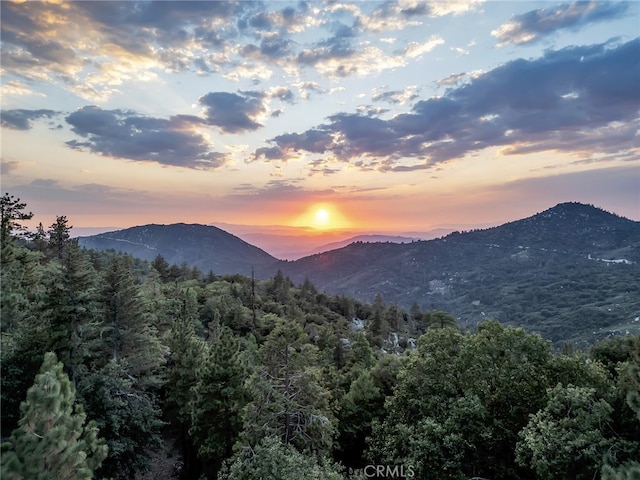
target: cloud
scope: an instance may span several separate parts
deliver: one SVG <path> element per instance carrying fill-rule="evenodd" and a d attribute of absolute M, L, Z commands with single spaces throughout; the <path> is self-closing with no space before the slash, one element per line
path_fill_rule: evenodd
<path fill-rule="evenodd" d="M 22 82 L 18 80 L 11 80 L 4 84 L 0 88 L 0 96 L 5 98 L 8 96 L 15 96 L 30 95 L 45 96 L 45 94 L 33 91 Z"/>
<path fill-rule="evenodd" d="M 334 156 L 364 169 L 393 170 L 421 169 L 483 150 L 488 147 L 509 146 L 511 153 L 552 150 L 580 154 L 595 148 L 601 151 L 624 153 L 637 148 L 637 140 L 640 69 L 637 59 L 640 53 L 640 38 L 621 45 L 604 44 L 548 51 L 539 59 L 511 61 L 490 71 L 474 76 L 466 83 L 448 90 L 445 95 L 418 101 L 409 112 L 385 119 L 356 114 L 341 113 L 330 116 L 327 123 L 300 133 L 287 133 L 270 139 L 272 154 L 279 150 L 285 159 L 303 151 Z M 413 158 L 420 162 L 402 163 Z"/>
<path fill-rule="evenodd" d="M 212 146 L 204 134 L 198 132 L 195 127 L 203 121 L 197 117 L 183 116 L 174 116 L 166 119 L 143 116 L 131 111 L 117 110 L 104 110 L 95 106 L 86 106 L 66 116 L 66 121 L 83 140 L 74 140 L 66 142 L 70 148 L 89 151 L 101 155 L 138 161 L 156 162 L 160 164 L 198 169 L 215 169 L 225 164 L 228 159 L 228 154 L 211 151 Z"/>
<path fill-rule="evenodd" d="M 10 175 L 16 170 L 23 164 L 23 162 L 15 161 L 8 161 L 3 159 L 0 163 L 0 174 L 5 175 Z"/>
<path fill-rule="evenodd" d="M 52 118 L 60 113 L 47 109 L 30 110 L 24 109 L 13 109 L 11 110 L 4 110 L 0 111 L 0 123 L 2 127 L 18 130 L 29 130 L 32 126 L 32 122 L 42 118 Z"/>
<path fill-rule="evenodd" d="M 44 179 L 38 178 L 33 180 L 30 184 L 30 185 L 34 186 L 50 188 L 48 187 L 54 187 L 58 186 L 59 182 L 57 180 L 53 179 Z"/>
<path fill-rule="evenodd" d="M 393 104 L 397 104 L 401 105 L 412 101 L 419 97 L 417 93 L 418 87 L 414 85 L 406 87 L 402 90 L 385 91 L 376 93 L 372 96 L 372 101 L 376 102 L 379 101 L 383 101 L 388 102 Z"/>
<path fill-rule="evenodd" d="M 199 103 L 205 107 L 205 120 L 207 124 L 216 126 L 226 133 L 236 133 L 246 131 L 255 130 L 263 126 L 255 120 L 266 113 L 266 107 L 264 103 L 265 94 L 261 92 L 241 92 L 239 94 L 224 92 L 210 92 L 200 98 Z"/>
<path fill-rule="evenodd" d="M 461 13 L 480 5 L 480 1 L 467 1 L 439 3 L 405 0 L 377 3 L 317 3 L 301 2 L 281 8 L 277 2 L 248 2 L 244 1 L 202 2 L 153 1 L 148 2 L 0 2 L 2 20 L 3 68 L 8 74 L 34 81 L 60 85 L 75 94 L 93 102 L 104 102 L 121 91 L 117 88 L 126 82 L 158 81 L 164 73 L 192 71 L 199 75 L 218 74 L 235 81 L 250 77 L 257 82 L 270 78 L 277 67 L 289 75 L 299 75 L 302 68 L 315 69 L 320 75 L 335 78 L 366 74 L 399 67 L 429 52 L 443 40 L 435 36 L 420 43 L 410 43 L 391 55 L 379 46 L 386 41 L 369 35 L 388 30 L 401 30 L 409 26 L 419 26 L 421 18 Z"/>
<path fill-rule="evenodd" d="M 577 1 L 579 2 L 565 3 L 553 8 L 537 9 L 514 17 L 508 22 L 495 29 L 491 33 L 499 42 L 499 47 L 511 44 L 525 44 L 534 42 L 561 30 L 570 29 L 576 30 L 588 24 L 618 18 L 626 12 L 629 6 L 628 2 L 590 1 Z"/>

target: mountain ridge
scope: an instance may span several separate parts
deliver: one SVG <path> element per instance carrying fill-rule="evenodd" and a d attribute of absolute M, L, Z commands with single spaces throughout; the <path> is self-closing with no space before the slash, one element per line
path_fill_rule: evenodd
<path fill-rule="evenodd" d="M 450 311 L 464 325 L 472 327 L 488 315 L 504 323 L 526 327 L 554 340 L 580 338 L 577 333 L 596 325 L 598 329 L 630 324 L 634 328 L 640 325 L 634 321 L 640 314 L 640 223 L 588 205 L 568 202 L 531 216 L 495 227 L 467 232 L 454 232 L 438 239 L 402 244 L 352 244 L 337 250 L 308 257 L 287 265 L 283 270 L 295 283 L 307 278 L 319 288 L 372 302 L 377 294 L 408 309 L 415 301 L 421 308 Z M 568 334 L 558 322 L 579 322 Z M 595 337 L 606 333 L 592 330 L 590 335 Z"/>
<path fill-rule="evenodd" d="M 555 341 L 566 340 L 579 342 L 596 340 L 617 331 L 640 330 L 640 291 L 640 223 L 586 204 L 566 202 L 530 216 L 494 227 L 453 233 L 431 240 L 420 240 L 409 243 L 383 243 L 355 242 L 338 249 L 312 255 L 293 261 L 278 260 L 266 252 L 219 228 L 196 224 L 148 225 L 79 239 L 82 247 L 102 249 L 112 248 L 151 260 L 159 253 L 170 263 L 185 263 L 218 274 L 238 273 L 263 278 L 272 277 L 279 269 L 296 284 L 302 284 L 308 278 L 319 291 L 346 295 L 371 304 L 377 295 L 408 310 L 415 302 L 422 310 L 444 310 L 453 314 L 461 325 L 472 328 L 486 317 L 492 317 L 506 324 L 525 327 Z"/>
<path fill-rule="evenodd" d="M 185 262 L 206 272 L 210 270 L 218 274 L 239 274 L 250 275 L 253 269 L 272 271 L 271 266 L 277 264 L 279 260 L 257 247 L 248 243 L 234 235 L 214 226 L 198 224 L 176 223 L 167 225 L 159 224 L 148 224 L 86 237 L 78 237 L 79 246 L 101 250 L 114 249 L 147 260 L 152 260 L 158 255 L 162 255 L 168 263 L 179 264 Z"/>

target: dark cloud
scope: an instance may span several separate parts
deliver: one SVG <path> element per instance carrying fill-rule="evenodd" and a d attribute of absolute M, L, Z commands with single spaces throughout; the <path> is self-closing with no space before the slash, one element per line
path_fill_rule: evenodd
<path fill-rule="evenodd" d="M 0 111 L 0 123 L 2 127 L 19 130 L 28 130 L 32 127 L 32 122 L 41 118 L 51 118 L 60 113 L 52 110 L 44 109 L 33 110 L 21 109 L 13 109 L 11 110 L 4 110 Z"/>
<path fill-rule="evenodd" d="M 213 169 L 221 166 L 227 161 L 227 154 L 211 151 L 211 146 L 205 137 L 193 128 L 203 121 L 197 117 L 187 116 L 176 116 L 166 119 L 141 116 L 132 111 L 116 110 L 106 110 L 93 106 L 86 106 L 66 116 L 66 121 L 83 140 L 74 140 L 66 142 L 69 147 L 80 150 L 86 150 L 102 155 L 139 161 L 153 161 L 161 164 L 199 169 Z"/>
<path fill-rule="evenodd" d="M 490 147 L 510 145 L 510 149 L 550 150 L 580 152 L 589 149 L 623 152 L 635 147 L 640 89 L 640 38 L 617 46 L 605 44 L 548 51 L 539 59 L 512 61 L 476 77 L 459 87 L 448 89 L 445 95 L 416 102 L 411 111 L 386 120 L 358 114 L 341 113 L 329 117 L 329 123 L 303 132 L 279 135 L 270 141 L 283 152 L 303 151 L 330 154 L 364 168 L 375 168 L 383 170 L 421 169 Z M 402 158 L 417 158 L 423 161 L 409 166 L 393 162 Z M 378 160 L 364 161 L 363 157 Z"/>
<path fill-rule="evenodd" d="M 301 51 L 297 57 L 297 62 L 305 66 L 313 66 L 321 62 L 326 62 L 330 60 L 337 60 L 344 61 L 356 54 L 356 50 L 352 45 L 352 40 L 357 36 L 357 29 L 342 24 L 338 24 L 333 27 L 334 33 L 331 37 L 321 41 L 311 48 Z M 346 65 L 342 65 L 339 70 L 335 72 L 338 76 L 346 76 L 354 72 L 353 68 L 350 68 Z"/>
<path fill-rule="evenodd" d="M 210 125 L 214 125 L 220 128 L 223 132 L 232 133 L 255 130 L 263 126 L 255 119 L 266 112 L 266 107 L 264 103 L 265 94 L 260 92 L 241 92 L 239 94 L 224 92 L 210 92 L 199 99 L 200 104 L 206 108 L 205 115 L 206 123 Z"/>
<path fill-rule="evenodd" d="M 113 2 L 109 1 L 73 2 L 73 6 L 63 3 L 31 2 L 23 3 L 2 1 L 0 5 L 2 18 L 1 29 L 1 38 L 3 45 L 3 68 L 29 76 L 36 70 L 68 75 L 68 80 L 92 63 L 86 61 L 94 55 L 92 41 L 80 47 L 79 37 L 97 39 L 101 45 L 108 45 L 113 49 L 128 53 L 127 57 L 142 57 L 162 60 L 171 70 L 184 70 L 191 66 L 181 50 L 195 43 L 206 49 L 220 49 L 225 47 L 227 41 L 238 36 L 235 20 L 246 9 L 253 9 L 257 6 L 251 2 L 237 1 L 214 2 L 190 1 Z M 96 59 L 96 63 L 102 63 L 103 59 Z"/>
<path fill-rule="evenodd" d="M 294 94 L 289 88 L 285 87 L 277 87 L 271 91 L 270 90 L 269 96 L 272 98 L 277 98 L 282 101 L 290 103 L 293 103 L 294 99 Z"/>
<path fill-rule="evenodd" d="M 630 6 L 627 2 L 591 1 L 577 1 L 579 2 L 566 3 L 553 8 L 537 9 L 514 17 L 507 23 L 492 32 L 492 35 L 500 41 L 500 45 L 513 44 L 524 44 L 536 41 L 557 31 L 567 29 L 577 29 L 587 24 L 617 18 L 623 15 Z"/>

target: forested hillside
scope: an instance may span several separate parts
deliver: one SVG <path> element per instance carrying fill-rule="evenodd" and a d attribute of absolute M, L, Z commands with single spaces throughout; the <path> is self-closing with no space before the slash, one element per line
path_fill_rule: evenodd
<path fill-rule="evenodd" d="M 28 236 L 21 224 L 31 217 L 25 204 L 7 194 L 1 202 L 2 479 L 96 479 L 169 478 L 230 480 L 268 478 L 276 480 L 394 478 L 461 480 L 476 476 L 494 480 L 543 479 L 630 479 L 640 472 L 640 335 L 618 336 L 579 352 L 568 345 L 559 353 L 541 336 L 488 319 L 472 330 L 463 330 L 447 312 L 386 304 L 380 295 L 371 303 L 321 292 L 308 280 L 295 284 L 280 271 L 267 280 L 238 275 L 218 275 L 185 265 L 172 265 L 159 255 L 151 262 L 116 253 L 82 249 L 70 238 L 71 226 L 66 216 Z"/>
<path fill-rule="evenodd" d="M 585 346 L 621 332 L 640 333 L 640 222 L 630 220 L 589 205 L 577 203 L 562 203 L 530 217 L 488 229 L 453 233 L 439 239 L 402 244 L 382 243 L 354 243 L 344 248 L 316 255 L 283 265 L 282 270 L 296 282 L 308 277 L 319 289 L 351 296 L 370 302 L 380 293 L 386 301 L 408 308 L 415 302 L 422 308 L 446 310 L 457 318 L 460 323 L 471 328 L 488 317 L 507 325 L 523 327 L 559 344 L 567 340 Z"/>

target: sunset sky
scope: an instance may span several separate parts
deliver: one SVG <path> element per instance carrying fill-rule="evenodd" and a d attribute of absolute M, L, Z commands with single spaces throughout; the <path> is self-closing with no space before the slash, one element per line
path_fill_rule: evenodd
<path fill-rule="evenodd" d="M 443 226 L 495 225 L 531 215 L 568 200 L 589 203 L 640 221 L 640 2 L 468 1 L 264 2 L 1 2 L 2 190 L 22 199 L 46 227 L 62 214 L 76 227 L 124 227 L 152 223 L 186 223 L 304 226 L 385 232 L 421 231 Z"/>

